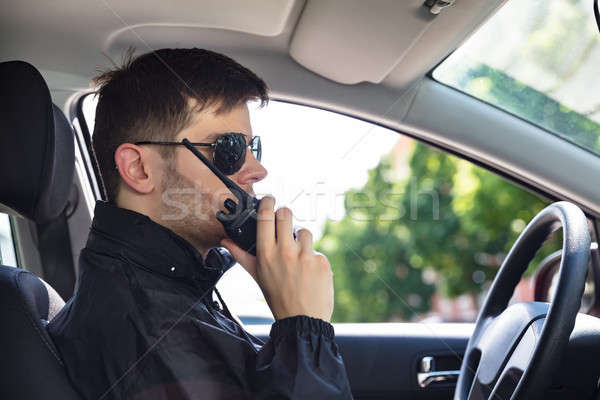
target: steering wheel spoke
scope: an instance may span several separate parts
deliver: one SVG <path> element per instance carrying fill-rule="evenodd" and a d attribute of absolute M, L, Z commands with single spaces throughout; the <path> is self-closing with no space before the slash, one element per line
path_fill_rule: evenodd
<path fill-rule="evenodd" d="M 511 381 L 504 379 L 522 375 L 535 349 L 543 324 L 543 320 L 548 310 L 548 304 L 544 303 L 529 302 L 515 304 L 509 307 L 499 315 L 494 317 L 487 317 L 481 328 L 473 337 L 471 341 L 471 347 L 479 352 L 480 356 L 468 399 L 473 400 L 504 397 L 494 396 L 494 393 L 503 388 Z"/>
<path fill-rule="evenodd" d="M 533 321 L 525 331 L 512 352 L 498 379 L 490 396 L 490 399 L 510 399 L 517 388 L 519 383 L 525 374 L 539 343 L 545 321 L 545 317 Z"/>

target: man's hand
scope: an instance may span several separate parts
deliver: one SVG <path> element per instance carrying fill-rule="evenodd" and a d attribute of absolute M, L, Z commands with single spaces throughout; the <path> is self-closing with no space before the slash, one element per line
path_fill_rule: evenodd
<path fill-rule="evenodd" d="M 224 239 L 220 244 L 229 250 L 233 256 L 255 279 L 262 291 L 276 319 L 300 315 L 304 315 L 329 322 L 333 309 L 333 276 L 328 259 L 323 255 L 312 250 L 312 233 L 306 229 L 299 229 L 296 241 L 293 232 L 292 212 L 287 208 L 281 208 L 274 212 L 275 198 L 267 196 L 261 200 L 258 213 L 257 244 L 257 256 L 255 257 L 243 250 L 229 239 Z"/>

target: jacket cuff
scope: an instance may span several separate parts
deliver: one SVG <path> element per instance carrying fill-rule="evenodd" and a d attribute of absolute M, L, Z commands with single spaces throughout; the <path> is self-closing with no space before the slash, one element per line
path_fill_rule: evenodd
<path fill-rule="evenodd" d="M 322 335 L 327 338 L 332 339 L 334 338 L 334 329 L 331 324 L 322 320 L 302 315 L 277 320 L 272 326 L 270 336 L 273 339 L 283 336 L 290 332 L 307 333 L 312 333 Z"/>

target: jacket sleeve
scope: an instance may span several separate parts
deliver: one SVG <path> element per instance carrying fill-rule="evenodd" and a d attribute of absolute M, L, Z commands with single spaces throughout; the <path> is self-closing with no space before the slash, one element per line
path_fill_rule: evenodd
<path fill-rule="evenodd" d="M 108 399 L 149 400 L 235 399 L 254 400 L 322 400 L 346 400 L 352 397 L 344 365 L 335 342 L 333 327 L 322 320 L 299 316 L 279 320 L 272 325 L 269 341 L 263 344 L 243 331 L 242 327 L 224 316 L 218 321 L 210 321 L 206 315 L 201 319 L 193 319 L 165 325 L 173 327 L 151 351 L 147 351 L 134 363 L 134 367 L 118 385 L 117 395 Z M 149 343 L 157 343 L 156 338 Z"/>
<path fill-rule="evenodd" d="M 273 324 L 270 334 L 270 338 L 258 353 L 254 375 L 250 381 L 255 383 L 254 391 L 259 399 L 352 399 L 350 387 L 343 362 L 334 339 L 334 330 L 332 325 L 322 320 L 303 316 L 297 316 L 278 320 Z"/>

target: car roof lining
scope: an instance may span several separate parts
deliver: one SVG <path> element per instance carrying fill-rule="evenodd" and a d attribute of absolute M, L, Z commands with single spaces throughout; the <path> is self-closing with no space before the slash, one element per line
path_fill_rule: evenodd
<path fill-rule="evenodd" d="M 0 16 L 0 30 L 4 59 L 20 59 L 45 69 L 90 79 L 98 68 L 106 68 L 120 61 L 126 48 L 135 47 L 140 53 L 163 47 L 205 47 L 227 54 L 243 51 L 256 54 L 269 53 L 291 56 L 300 66 L 336 82 L 350 84 L 365 82 L 380 83 L 401 90 L 419 78 L 456 48 L 475 28 L 483 23 L 505 0 L 461 0 L 434 17 L 420 0 L 377 0 L 377 6 L 362 0 L 266 0 L 250 2 L 238 0 L 182 0 L 176 5 L 158 0 L 115 2 L 110 0 L 88 3 L 71 0 L 57 0 L 51 3 L 26 0 L 12 3 Z M 76 79 L 68 87 L 80 84 Z"/>

